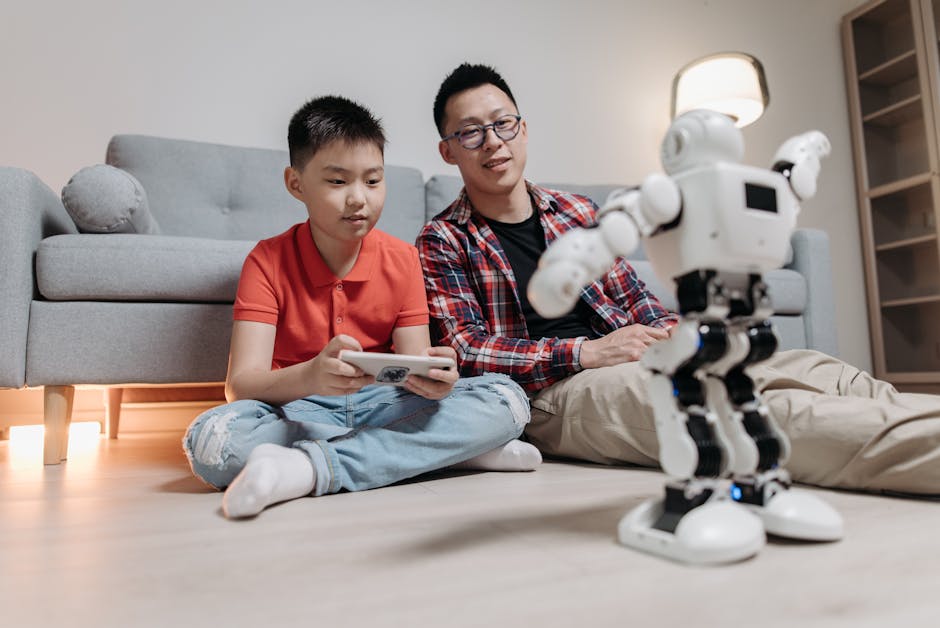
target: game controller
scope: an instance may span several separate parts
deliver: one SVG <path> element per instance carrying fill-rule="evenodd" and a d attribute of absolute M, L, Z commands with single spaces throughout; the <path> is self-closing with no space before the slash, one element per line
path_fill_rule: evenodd
<path fill-rule="evenodd" d="M 366 373 L 374 376 L 377 383 L 391 385 L 402 385 L 409 375 L 413 374 L 427 377 L 431 369 L 451 370 L 456 368 L 456 364 L 453 359 L 445 357 L 421 356 L 387 353 L 363 352 L 347 350 L 342 350 L 339 355 L 340 360 L 357 366 Z"/>

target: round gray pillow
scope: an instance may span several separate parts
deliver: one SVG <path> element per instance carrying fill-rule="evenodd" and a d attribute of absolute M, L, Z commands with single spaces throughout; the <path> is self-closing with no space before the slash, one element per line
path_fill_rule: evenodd
<path fill-rule="evenodd" d="M 159 227 L 150 212 L 145 191 L 137 179 L 127 172 L 109 165 L 100 164 L 84 168 L 75 174 L 62 190 L 62 203 L 81 233 L 122 233 L 159 234 Z"/>

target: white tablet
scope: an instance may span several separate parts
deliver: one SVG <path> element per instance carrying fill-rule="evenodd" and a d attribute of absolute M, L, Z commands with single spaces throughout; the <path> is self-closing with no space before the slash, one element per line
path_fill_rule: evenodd
<path fill-rule="evenodd" d="M 354 365 L 375 377 L 377 383 L 396 385 L 401 385 L 409 374 L 427 376 L 430 369 L 439 369 L 448 370 L 457 368 L 452 358 L 407 355 L 390 353 L 378 353 L 344 350 L 339 353 L 339 359 Z"/>

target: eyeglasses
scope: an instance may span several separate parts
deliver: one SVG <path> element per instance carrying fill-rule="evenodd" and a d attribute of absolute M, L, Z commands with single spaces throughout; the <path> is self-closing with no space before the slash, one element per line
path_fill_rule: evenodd
<path fill-rule="evenodd" d="M 487 129 L 491 128 L 496 136 L 503 141 L 509 141 L 516 137 L 520 128 L 521 115 L 503 115 L 490 124 L 481 125 L 477 124 L 465 125 L 455 132 L 442 138 L 442 142 L 456 138 L 463 148 L 471 150 L 481 147 L 485 142 Z"/>

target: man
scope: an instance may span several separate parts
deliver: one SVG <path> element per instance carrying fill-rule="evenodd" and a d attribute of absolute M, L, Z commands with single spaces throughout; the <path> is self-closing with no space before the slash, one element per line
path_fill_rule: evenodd
<path fill-rule="evenodd" d="M 441 138 L 439 148 L 443 161 L 457 166 L 466 185 L 456 201 L 424 227 L 417 241 L 429 297 L 432 333 L 456 350 L 463 375 L 500 372 L 513 377 L 529 394 L 533 413 L 525 435 L 544 453 L 604 463 L 658 464 L 658 446 L 644 368 L 637 362 L 649 345 L 665 336 L 677 320 L 644 286 L 628 263 L 620 259 L 605 277 L 586 289 L 574 311 L 561 319 L 543 320 L 532 308 L 526 297 L 526 286 L 546 245 L 571 228 L 595 223 L 596 207 L 589 199 L 539 187 L 524 179 L 528 128 L 504 79 L 490 66 L 462 64 L 443 81 L 435 101 L 434 116 Z M 817 351 L 786 351 L 748 369 L 769 410 L 791 441 L 793 453 L 786 465 L 795 480 L 824 486 L 931 494 L 940 493 L 940 396 L 901 393 L 851 366 Z"/>

